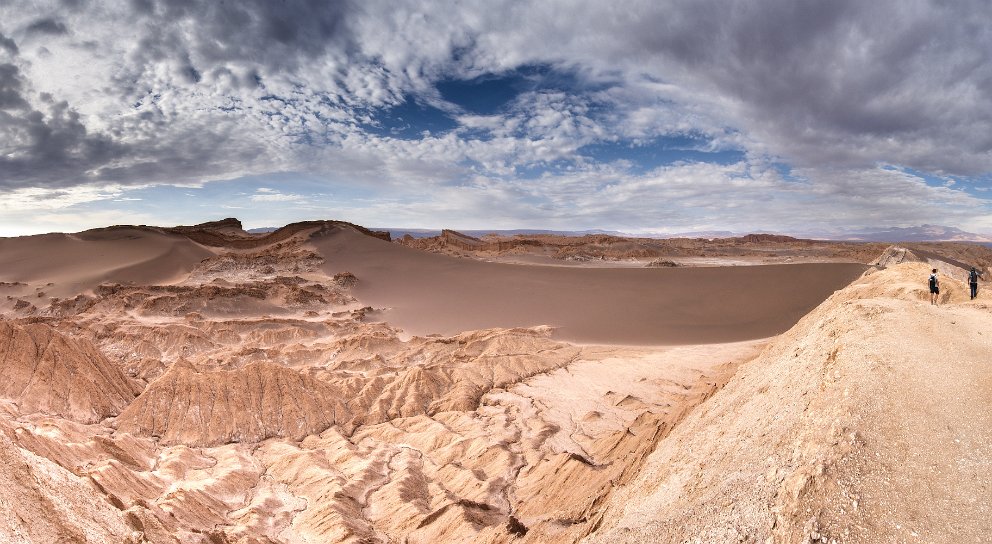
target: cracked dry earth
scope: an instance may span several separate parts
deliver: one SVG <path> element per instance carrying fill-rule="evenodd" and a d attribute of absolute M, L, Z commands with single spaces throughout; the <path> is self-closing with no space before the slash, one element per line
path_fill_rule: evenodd
<path fill-rule="evenodd" d="M 613 490 L 632 480 L 656 446 L 687 413 L 725 383 L 738 365 L 759 353 L 762 342 L 667 348 L 579 347 L 553 340 L 547 328 L 477 330 L 450 336 L 406 337 L 349 294 L 358 277 L 321 273 L 322 257 L 307 244 L 313 229 L 280 235 L 277 242 L 187 247 L 185 263 L 169 263 L 180 272 L 151 285 L 105 277 L 76 292 L 54 281 L 4 283 L 0 343 L 0 530 L 5 542 L 304 543 L 357 542 L 573 542 L 592 532 Z M 133 236 L 160 237 L 166 234 L 143 231 Z"/>

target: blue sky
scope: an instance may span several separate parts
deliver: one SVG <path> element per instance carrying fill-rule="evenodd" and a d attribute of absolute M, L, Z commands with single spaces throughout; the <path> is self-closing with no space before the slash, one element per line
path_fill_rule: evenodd
<path fill-rule="evenodd" d="M 760 0 L 669 0 L 657 2 L 342 2 L 248 0 L 234 4 L 180 0 L 14 0 L 0 5 L 0 236 L 78 230 L 111 224 L 188 224 L 235 216 L 251 228 L 311 219 L 342 219 L 370 226 L 473 229 L 492 228 L 602 229 L 649 233 L 719 230 L 822 234 L 929 223 L 992 234 L 992 61 L 992 8 L 986 2 Z"/>

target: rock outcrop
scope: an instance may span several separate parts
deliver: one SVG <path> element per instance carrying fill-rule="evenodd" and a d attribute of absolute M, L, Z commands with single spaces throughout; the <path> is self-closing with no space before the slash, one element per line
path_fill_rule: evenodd
<path fill-rule="evenodd" d="M 69 337 L 44 324 L 21 324 L 9 321 L 0 321 L 0 397 L 10 399 L 17 404 L 21 413 L 41 413 L 59 416 L 85 423 L 97 422 L 109 416 L 117 415 L 138 393 L 136 386 L 112 363 L 88 341 Z"/>
<path fill-rule="evenodd" d="M 0 541 L 9 544 L 66 543 L 77 544 L 101 542 L 138 543 L 141 535 L 126 523 L 125 516 L 83 478 L 76 476 L 49 460 L 19 449 L 4 433 L 0 432 Z"/>
<path fill-rule="evenodd" d="M 298 440 L 308 435 L 319 433 L 337 421 L 346 420 L 349 414 L 337 390 L 301 372 L 270 363 L 254 363 L 235 370 L 200 371 L 187 364 L 178 363 L 148 387 L 117 419 L 118 430 L 132 434 L 159 437 L 164 444 L 183 444 L 191 446 L 210 446 L 236 442 L 256 442 L 275 436 Z"/>
<path fill-rule="evenodd" d="M 908 262 L 926 262 L 926 260 L 918 256 L 909 249 L 897 246 L 890 246 L 876 259 L 869 264 L 881 268 L 885 268 L 897 264 Z"/>
<path fill-rule="evenodd" d="M 392 346 L 375 355 L 360 347 L 376 340 L 364 336 L 340 342 L 328 353 L 337 353 L 341 361 L 333 367 L 308 373 L 267 362 L 253 362 L 236 369 L 204 370 L 184 362 L 177 363 L 155 381 L 116 419 L 118 430 L 136 435 L 158 437 L 162 443 L 192 446 L 215 446 L 234 442 L 255 443 L 274 436 L 298 440 L 337 425 L 348 433 L 361 425 L 379 424 L 396 418 L 432 415 L 443 411 L 473 411 L 487 392 L 568 364 L 575 358 L 579 350 L 547 339 L 547 330 L 514 329 L 470 332 L 454 338 L 420 338 L 405 344 L 392 337 Z"/>

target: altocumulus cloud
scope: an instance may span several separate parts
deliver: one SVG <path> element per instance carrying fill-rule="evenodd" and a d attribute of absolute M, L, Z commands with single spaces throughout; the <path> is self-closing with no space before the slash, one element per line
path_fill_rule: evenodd
<path fill-rule="evenodd" d="M 322 213 L 368 224 L 588 228 L 620 228 L 633 231 L 711 229 L 808 231 L 932 222 L 992 231 L 987 197 L 992 161 L 992 7 L 985 1 L 678 0 L 611 3 L 588 1 L 349 2 L 248 0 L 232 3 L 178 0 L 91 1 L 10 1 L 0 4 L 0 192 L 25 205 L 55 194 L 69 224 L 78 202 L 104 202 L 106 209 L 128 210 L 128 192 L 168 186 L 193 186 L 295 172 L 341 196 Z M 288 182 L 245 198 L 245 206 L 289 206 L 309 197 Z M 163 214 L 161 222 L 207 219 Z M 8 221 L 18 220 L 13 206 L 3 207 Z"/>

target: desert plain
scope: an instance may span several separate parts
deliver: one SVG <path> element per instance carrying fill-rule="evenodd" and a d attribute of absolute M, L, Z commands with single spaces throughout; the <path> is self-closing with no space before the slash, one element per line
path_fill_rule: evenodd
<path fill-rule="evenodd" d="M 641 240 L 609 236 L 470 237 L 451 231 L 426 239 L 400 238 L 337 221 L 296 223 L 265 234 L 249 234 L 233 219 L 185 227 L 118 226 L 76 233 L 0 239 L 0 542 L 73 542 L 170 543 L 507 542 L 992 542 L 992 301 L 986 289 L 992 249 L 965 243 L 887 244 L 811 241 L 771 235 L 718 239 Z M 930 305 L 925 281 L 932 267 L 943 277 L 939 305 Z M 984 273 L 978 297 L 972 301 L 962 280 L 971 265 Z"/>

